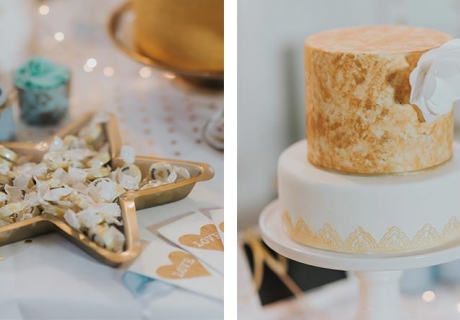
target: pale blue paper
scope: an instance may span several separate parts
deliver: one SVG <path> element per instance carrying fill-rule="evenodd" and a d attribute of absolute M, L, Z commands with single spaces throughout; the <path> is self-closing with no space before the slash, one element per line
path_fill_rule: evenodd
<path fill-rule="evenodd" d="M 144 300 L 149 300 L 156 297 L 165 296 L 174 290 L 175 286 L 161 281 L 144 276 L 134 272 L 128 271 L 123 275 L 123 282 L 126 287 L 132 292 L 135 297 Z"/>

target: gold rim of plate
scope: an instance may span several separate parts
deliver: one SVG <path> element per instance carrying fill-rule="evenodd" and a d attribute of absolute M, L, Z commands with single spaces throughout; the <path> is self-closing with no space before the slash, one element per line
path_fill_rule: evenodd
<path fill-rule="evenodd" d="M 224 72 L 195 71 L 191 71 L 177 68 L 145 55 L 134 47 L 134 48 L 127 44 L 127 40 L 121 31 L 123 22 L 122 21 L 125 16 L 132 11 L 132 2 L 126 2 L 112 12 L 107 23 L 107 31 L 111 40 L 117 49 L 136 61 L 156 69 L 175 74 L 175 75 L 187 78 L 192 78 L 198 80 L 213 80 L 222 81 L 224 78 Z"/>
<path fill-rule="evenodd" d="M 124 250 L 120 253 L 116 253 L 101 247 L 92 241 L 81 232 L 72 228 L 64 220 L 49 214 L 39 216 L 0 227 L 0 246 L 23 240 L 56 230 L 87 253 L 103 263 L 116 268 L 121 264 L 132 260 L 138 256 L 141 251 L 141 243 L 139 236 L 136 211 L 177 201 L 187 197 L 197 182 L 209 180 L 214 177 L 214 170 L 209 164 L 171 159 L 166 159 L 142 156 L 136 156 L 135 164 L 140 168 L 143 178 L 147 174 L 151 164 L 157 162 L 167 162 L 177 166 L 185 167 L 191 173 L 191 178 L 177 182 L 143 190 L 126 192 L 117 199 L 120 206 L 123 225 L 121 230 L 125 236 L 126 241 Z M 28 157 L 30 161 L 41 161 L 43 154 L 46 153 L 55 135 L 61 137 L 76 133 L 93 117 L 94 111 L 82 116 L 46 140 L 37 144 L 22 142 L 7 142 L 2 145 L 20 154 Z M 120 155 L 121 141 L 115 116 L 110 114 L 110 119 L 107 123 L 103 124 L 108 141 L 112 159 L 110 164 L 112 169 L 118 168 L 124 164 Z"/>

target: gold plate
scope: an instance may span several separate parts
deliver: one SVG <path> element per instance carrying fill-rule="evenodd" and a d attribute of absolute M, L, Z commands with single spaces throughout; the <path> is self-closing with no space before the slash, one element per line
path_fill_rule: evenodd
<path fill-rule="evenodd" d="M 135 44 L 132 23 L 133 25 L 134 15 L 131 2 L 127 2 L 115 10 L 110 16 L 107 26 L 107 30 L 110 38 L 116 47 L 118 49 L 129 57 L 141 63 L 156 69 L 171 73 L 188 80 L 195 82 L 203 82 L 204 85 L 216 86 L 222 83 L 224 78 L 224 72 L 194 71 L 179 69 L 147 56 L 138 49 Z M 208 82 L 215 82 L 213 84 Z"/>
<path fill-rule="evenodd" d="M 135 162 L 140 169 L 144 178 L 149 172 L 149 168 L 152 163 L 159 162 L 167 162 L 177 166 L 185 167 L 190 173 L 190 179 L 180 181 L 144 190 L 126 192 L 117 199 L 120 206 L 123 224 L 121 228 L 126 240 L 123 252 L 116 253 L 99 246 L 82 233 L 69 226 L 64 220 L 49 214 L 39 216 L 0 227 L 0 246 L 23 240 L 53 231 L 58 231 L 66 238 L 95 258 L 103 263 L 113 267 L 132 260 L 138 256 L 141 250 L 141 244 L 139 239 L 136 210 L 157 206 L 180 200 L 188 196 L 196 182 L 210 180 L 214 175 L 214 169 L 208 164 L 169 159 L 163 159 L 151 157 L 137 156 Z M 36 144 L 17 142 L 2 143 L 3 145 L 21 155 L 27 156 L 29 161 L 40 162 L 47 151 L 52 141 L 55 136 L 63 137 L 70 134 L 76 134 L 95 114 L 91 112 L 82 116 L 45 141 Z M 125 164 L 120 156 L 121 142 L 115 116 L 110 115 L 110 120 L 103 124 L 109 144 L 112 159 L 110 165 L 113 170 Z"/>

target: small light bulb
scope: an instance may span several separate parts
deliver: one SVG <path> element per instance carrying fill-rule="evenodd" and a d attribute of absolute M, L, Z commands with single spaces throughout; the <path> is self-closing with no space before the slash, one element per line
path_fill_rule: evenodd
<path fill-rule="evenodd" d="M 89 66 L 87 65 L 89 64 L 84 64 L 83 68 L 84 70 L 84 71 L 88 72 L 88 73 L 93 71 L 93 68 Z"/>
<path fill-rule="evenodd" d="M 88 67 L 93 68 L 97 66 L 97 60 L 93 58 L 89 58 L 86 63 Z"/>
<path fill-rule="evenodd" d="M 149 78 L 151 76 L 151 72 L 150 68 L 146 67 L 144 67 L 140 69 L 139 73 L 142 78 Z"/>
<path fill-rule="evenodd" d="M 422 299 L 426 302 L 433 302 L 431 301 L 435 300 L 436 296 L 434 292 L 432 291 L 427 291 L 422 294 Z"/>
<path fill-rule="evenodd" d="M 163 74 L 165 75 L 164 76 L 169 79 L 175 79 L 176 77 L 176 75 L 172 73 L 167 72 Z"/>
<path fill-rule="evenodd" d="M 49 7 L 46 5 L 41 5 L 39 8 L 39 13 L 42 15 L 47 15 L 49 12 Z"/>
<path fill-rule="evenodd" d="M 65 37 L 64 33 L 60 32 L 56 32 L 54 36 L 54 37 L 56 41 L 61 42 L 63 41 Z"/>
<path fill-rule="evenodd" d="M 110 77 L 114 75 L 114 69 L 111 67 L 105 67 L 103 70 L 103 72 L 106 77 Z"/>

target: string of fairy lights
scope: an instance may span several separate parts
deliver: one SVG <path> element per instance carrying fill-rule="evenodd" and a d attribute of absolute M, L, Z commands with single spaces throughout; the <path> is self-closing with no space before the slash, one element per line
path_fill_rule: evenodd
<path fill-rule="evenodd" d="M 428 290 L 429 291 L 425 291 L 421 296 L 422 300 L 427 303 L 431 303 L 435 301 L 436 299 L 436 295 L 434 291 Z M 456 310 L 460 313 L 460 302 L 457 302 L 456 306 Z"/>
<path fill-rule="evenodd" d="M 82 67 L 84 71 L 89 73 L 94 71 L 95 67 L 98 65 L 98 61 L 93 57 L 89 57 L 86 61 Z M 144 66 L 139 69 L 139 76 L 142 78 L 147 79 L 152 76 L 152 71 L 150 67 Z M 48 15 L 50 12 L 50 6 L 46 4 L 39 5 L 38 11 L 39 15 L 44 16 Z M 105 77 L 110 77 L 114 76 L 115 72 L 114 67 L 110 66 L 105 66 L 102 71 Z M 54 37 L 55 41 L 59 42 L 63 42 L 65 39 L 65 35 L 62 31 L 58 31 L 54 33 Z M 168 79 L 173 79 L 176 77 L 174 74 L 166 72 L 163 76 Z"/>

